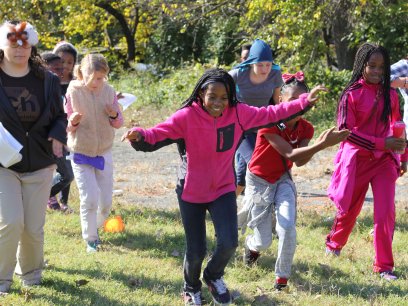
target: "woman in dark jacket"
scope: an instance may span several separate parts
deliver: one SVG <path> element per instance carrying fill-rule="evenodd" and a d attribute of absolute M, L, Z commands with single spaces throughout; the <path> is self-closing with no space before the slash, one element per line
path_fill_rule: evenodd
<path fill-rule="evenodd" d="M 44 262 L 43 258 L 44 230 L 46 204 L 50 193 L 51 182 L 55 166 L 55 157 L 61 157 L 63 145 L 66 141 L 66 126 L 67 122 L 62 103 L 58 78 L 49 72 L 43 67 L 35 46 L 38 41 L 38 36 L 33 26 L 26 22 L 5 22 L 0 28 L 0 121 L 4 127 L 23 147 L 20 152 L 22 160 L 12 165 L 0 165 L 0 294 L 8 292 L 12 283 L 13 273 L 20 275 L 23 286 L 40 285 Z"/>

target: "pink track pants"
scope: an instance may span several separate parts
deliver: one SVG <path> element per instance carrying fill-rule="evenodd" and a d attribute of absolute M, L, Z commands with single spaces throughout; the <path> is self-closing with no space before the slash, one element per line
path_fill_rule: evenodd
<path fill-rule="evenodd" d="M 363 205 L 367 190 L 370 182 L 372 188 L 374 200 L 374 248 L 375 252 L 374 267 L 374 272 L 392 271 L 394 266 L 392 249 L 392 245 L 395 223 L 395 184 L 398 177 L 398 170 L 395 162 L 389 154 L 379 159 L 371 159 L 366 156 L 357 156 L 356 182 L 352 199 L 353 199 L 349 211 L 341 215 L 337 212 L 331 232 L 327 235 L 326 246 L 333 250 L 340 250 L 347 242 Z"/>

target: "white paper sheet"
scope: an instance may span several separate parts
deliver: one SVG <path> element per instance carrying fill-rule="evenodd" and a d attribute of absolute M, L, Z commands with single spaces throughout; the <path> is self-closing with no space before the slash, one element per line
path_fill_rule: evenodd
<path fill-rule="evenodd" d="M 22 160 L 22 156 L 19 152 L 23 147 L 5 128 L 0 121 L 0 162 L 3 166 L 7 168 L 18 162 Z"/>
<path fill-rule="evenodd" d="M 137 97 L 131 94 L 127 93 L 122 93 L 123 98 L 121 98 L 117 101 L 123 106 L 123 111 L 124 111 L 132 104 L 137 100 Z"/>

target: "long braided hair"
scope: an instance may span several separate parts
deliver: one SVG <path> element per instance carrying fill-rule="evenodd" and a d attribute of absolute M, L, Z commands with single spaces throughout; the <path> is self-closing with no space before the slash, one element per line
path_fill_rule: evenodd
<path fill-rule="evenodd" d="M 202 103 L 200 96 L 200 92 L 208 87 L 209 84 L 216 82 L 223 83 L 226 89 L 228 97 L 229 104 L 230 108 L 236 106 L 237 102 L 235 83 L 232 77 L 224 70 L 220 68 L 214 68 L 206 71 L 198 81 L 192 93 L 188 99 L 183 102 L 181 108 L 190 106 L 193 102 L 198 101 Z"/>
<path fill-rule="evenodd" d="M 349 91 L 355 88 L 356 84 L 355 84 L 359 79 L 363 77 L 363 73 L 368 61 L 370 57 L 373 53 L 378 53 L 382 54 L 384 62 L 384 70 L 382 83 L 383 89 L 384 103 L 384 107 L 383 111 L 381 115 L 381 119 L 386 125 L 389 121 L 389 117 L 391 113 L 391 107 L 390 92 L 391 88 L 390 83 L 390 59 L 388 51 L 382 46 L 376 44 L 368 43 L 364 43 L 358 50 L 355 58 L 351 80 L 348 83 L 346 87 L 343 91 L 338 102 L 337 107 L 337 115 L 338 115 L 341 102 L 347 93 Z"/>

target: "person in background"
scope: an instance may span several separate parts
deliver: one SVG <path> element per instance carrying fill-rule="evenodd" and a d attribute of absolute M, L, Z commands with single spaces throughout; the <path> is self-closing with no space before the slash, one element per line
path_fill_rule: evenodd
<path fill-rule="evenodd" d="M 346 244 L 362 208 L 369 185 L 371 185 L 374 201 L 374 248 L 375 254 L 373 266 L 374 272 L 379 273 L 382 278 L 389 281 L 398 279 L 393 271 L 394 267 L 392 244 L 395 225 L 395 188 L 397 178 L 407 171 L 407 154 L 400 155 L 393 152 L 404 150 L 406 146 L 406 138 L 393 137 L 392 125 L 401 118 L 397 92 L 390 85 L 390 60 L 388 52 L 384 47 L 369 43 L 364 43 L 357 51 L 354 63 L 351 79 L 342 93 L 337 106 L 337 125 L 340 130 L 345 129 L 350 130 L 350 134 L 346 140 L 342 142 L 335 158 L 335 167 L 328 190 L 329 198 L 335 203 L 337 210 L 332 228 L 326 239 L 326 255 L 340 256 L 341 251 Z"/>
<path fill-rule="evenodd" d="M 408 131 L 408 54 L 407 57 L 395 63 L 391 67 L 391 86 L 394 88 L 398 88 L 404 100 L 404 113 L 403 120 L 406 126 L 406 131 Z"/>
<path fill-rule="evenodd" d="M 183 296 L 185 305 L 202 305 L 201 283 L 200 279 L 202 266 L 207 250 L 206 227 L 206 215 L 209 211 L 216 234 L 216 247 L 203 272 L 203 278 L 216 304 L 229 305 L 232 297 L 223 279 L 226 266 L 233 255 L 238 244 L 237 210 L 235 178 L 233 166 L 233 160 L 236 148 L 244 132 L 250 129 L 270 124 L 274 125 L 280 120 L 293 118 L 303 113 L 313 105 L 317 99 L 316 94 L 325 88 L 320 87 L 314 92 L 290 103 L 260 108 L 237 102 L 234 79 L 223 69 L 209 69 L 198 81 L 192 93 L 180 109 L 165 121 L 150 129 L 134 128 L 126 132 L 121 138 L 131 140 L 131 145 L 137 150 L 149 152 L 172 143 L 177 143 L 182 163 L 179 169 L 179 179 L 176 189 L 186 240 L 186 250 L 184 260 L 184 281 Z"/>
<path fill-rule="evenodd" d="M 50 196 L 48 203 L 48 208 L 55 210 L 60 210 L 66 212 L 72 212 L 72 210 L 69 206 L 69 202 L 70 184 L 73 179 L 73 173 L 68 151 L 64 150 L 64 158 L 59 163 L 59 167 L 64 173 L 58 171 L 53 181 L 52 196 Z M 54 48 L 52 52 L 61 58 L 62 67 L 63 69 L 60 75 L 60 83 L 62 96 L 65 100 L 65 95 L 70 82 L 74 79 L 74 67 L 77 61 L 78 53 L 76 48 L 70 43 L 65 41 L 60 41 Z M 60 193 L 59 199 L 57 199 L 57 194 Z M 61 165 L 64 161 L 65 165 Z"/>
<path fill-rule="evenodd" d="M 113 172 L 112 149 L 115 131 L 123 125 L 123 119 L 117 99 L 115 91 L 112 86 L 107 83 L 109 68 L 107 61 L 101 54 L 87 54 L 75 70 L 76 80 L 71 81 L 66 94 L 65 110 L 68 116 L 68 147 L 72 155 L 72 166 L 80 198 L 80 212 L 82 236 L 86 243 L 86 249 L 88 253 L 97 252 L 100 242 L 98 230 L 109 215 L 112 204 Z"/>
<path fill-rule="evenodd" d="M 55 74 L 60 78 L 62 77 L 63 67 L 61 59 L 62 58 L 58 55 L 48 51 L 41 53 L 41 57 L 43 60 L 47 69 Z"/>
<path fill-rule="evenodd" d="M 67 122 L 63 107 L 58 77 L 44 68 L 40 57 L 35 46 L 38 42 L 38 33 L 30 23 L 24 21 L 20 22 L 5 22 L 0 27 L 0 121 L 4 127 L 23 147 L 20 152 L 23 159 L 7 168 L 0 164 L 0 294 L 5 294 L 10 290 L 14 272 L 20 276 L 23 286 L 40 285 L 44 266 L 44 230 L 46 203 L 50 193 L 53 173 L 55 168 L 55 157 L 62 157 L 63 144 L 66 140 L 66 132 Z"/>
<path fill-rule="evenodd" d="M 74 178 L 74 176 L 70 160 L 67 160 L 66 157 L 68 154 L 64 147 L 64 152 L 63 157 L 56 160 L 57 164 L 57 172 L 53 179 L 53 182 L 48 203 L 48 208 L 52 210 L 60 210 L 64 212 L 72 212 L 72 209 L 68 205 L 68 199 L 70 187 L 69 187 Z M 62 62 L 60 56 L 51 52 L 45 52 L 40 55 L 46 64 L 47 69 L 56 74 L 60 78 L 62 77 L 63 69 Z M 59 204 L 56 195 L 61 192 L 60 204 Z"/>
<path fill-rule="evenodd" d="M 280 67 L 273 63 L 272 51 L 269 45 L 260 39 L 256 39 L 251 46 L 249 53 L 248 59 L 236 66 L 229 72 L 236 84 L 237 99 L 251 106 L 262 107 L 273 104 L 278 103 L 279 99 L 280 88 L 282 85 L 282 77 Z M 245 177 L 247 165 L 252 155 L 254 149 L 256 138 L 256 130 L 252 130 L 245 133 L 244 137 L 236 153 L 236 169 L 237 185 L 236 194 L 237 196 L 241 194 L 245 187 Z"/>
<path fill-rule="evenodd" d="M 242 62 L 248 59 L 250 49 L 252 45 L 250 44 L 245 44 L 241 46 L 240 62 Z"/>
<path fill-rule="evenodd" d="M 287 287 L 287 283 L 291 273 L 291 268 L 296 247 L 296 187 L 291 175 L 291 169 L 294 163 L 299 167 L 304 165 L 312 158 L 314 154 L 345 139 L 349 134 L 348 130 L 338 131 L 332 129 L 324 131 L 318 138 L 313 145 L 307 146 L 314 135 L 314 129 L 312 124 L 300 117 L 296 117 L 284 124 L 259 130 L 253 155 L 246 174 L 246 189 L 243 208 L 238 214 L 239 226 L 243 231 L 248 224 L 253 230 L 253 234 L 247 236 L 245 241 L 244 262 L 248 267 L 256 263 L 262 251 L 270 247 L 273 236 L 273 220 L 276 220 L 276 231 L 278 238 L 278 250 L 275 267 L 275 289 L 281 290 Z M 284 84 L 281 89 L 280 103 L 290 103 L 302 95 L 306 95 L 309 90 L 304 80 L 304 73 L 300 71 L 294 74 L 283 74 Z"/>
<path fill-rule="evenodd" d="M 65 41 L 60 41 L 54 48 L 52 52 L 57 55 L 61 57 L 63 68 L 63 72 L 61 78 L 61 83 L 62 93 L 65 97 L 65 94 L 70 82 L 74 79 L 74 68 L 76 64 L 78 56 L 78 52 L 76 48 L 70 43 Z"/>

